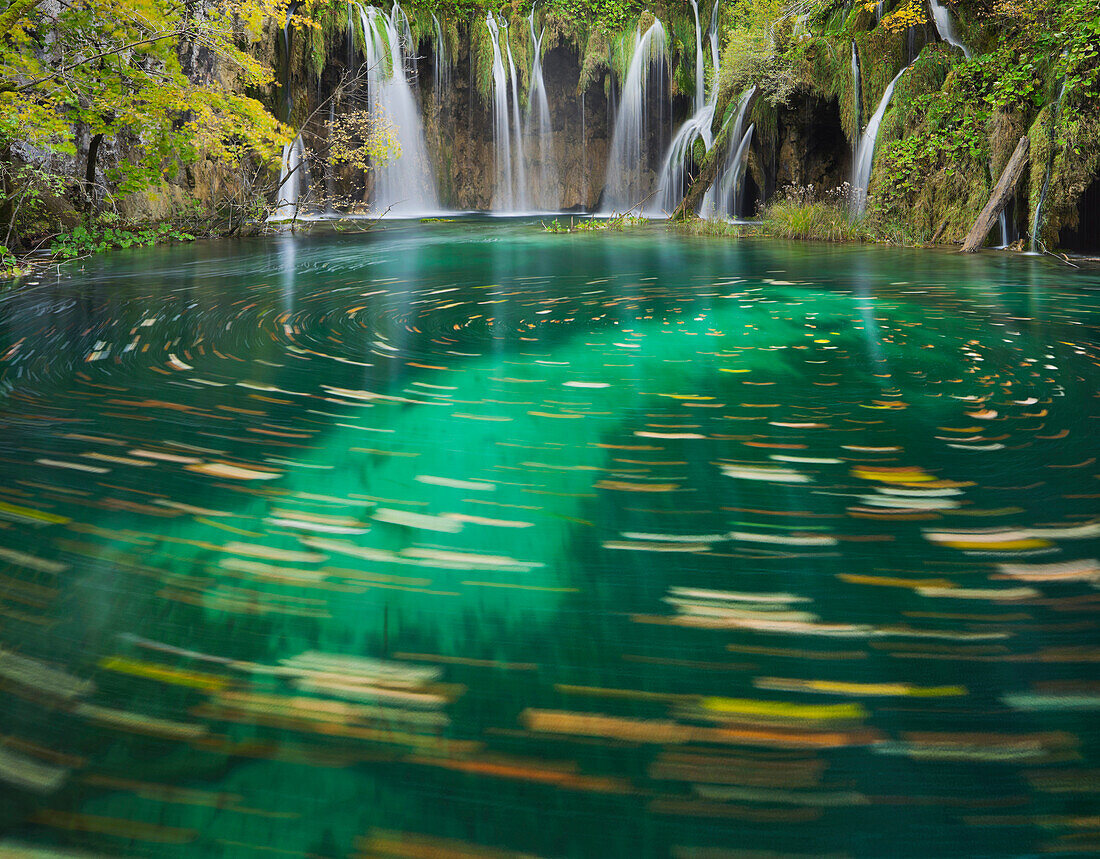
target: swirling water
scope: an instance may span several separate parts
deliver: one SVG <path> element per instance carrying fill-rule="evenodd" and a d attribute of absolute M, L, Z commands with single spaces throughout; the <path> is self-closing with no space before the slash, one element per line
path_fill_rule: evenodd
<path fill-rule="evenodd" d="M 110 856 L 927 856 L 1089 852 L 1098 846 L 1097 532 L 1097 275 L 1034 258 L 688 238 L 654 227 L 626 233 L 547 234 L 534 224 L 473 219 L 441 224 L 393 223 L 364 235 L 285 236 L 126 252 L 88 261 L 55 283 L 24 287 L 0 303 L 0 376 L 5 404 L 0 449 L 0 851 L 57 848 Z"/>

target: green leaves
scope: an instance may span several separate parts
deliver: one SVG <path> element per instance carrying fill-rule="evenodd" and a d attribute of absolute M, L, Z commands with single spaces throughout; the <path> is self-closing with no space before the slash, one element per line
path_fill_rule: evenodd
<path fill-rule="evenodd" d="M 102 222 L 91 227 L 81 224 L 71 231 L 57 236 L 51 248 L 51 252 L 63 258 L 70 259 L 103 252 L 110 249 L 152 245 L 171 241 L 178 242 L 194 241 L 195 236 L 181 230 L 173 224 L 165 223 L 150 227 L 129 229 L 123 227 L 103 226 Z"/>
<path fill-rule="evenodd" d="M 250 152 L 268 161 L 287 139 L 278 122 L 256 101 L 239 93 L 271 82 L 272 71 L 242 49 L 263 19 L 280 19 L 284 13 L 277 0 L 246 0 L 233 4 L 180 5 L 171 0 L 84 0 L 79 4 L 48 8 L 19 0 L 0 15 L 14 19 L 3 35 L 7 49 L 0 52 L 0 147 L 22 142 L 68 155 L 75 154 L 74 127 L 78 125 L 109 140 L 124 138 L 126 154 L 110 177 L 124 194 L 146 188 L 201 156 L 216 162 L 235 163 Z M 192 57 L 205 57 L 205 68 L 193 68 Z"/>

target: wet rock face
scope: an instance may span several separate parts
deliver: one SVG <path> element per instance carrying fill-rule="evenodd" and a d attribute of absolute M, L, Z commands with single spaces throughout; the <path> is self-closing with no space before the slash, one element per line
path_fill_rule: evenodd
<path fill-rule="evenodd" d="M 607 99 L 602 86 L 594 85 L 588 88 L 582 97 L 576 92 L 580 74 L 579 58 L 571 48 L 560 46 L 549 51 L 544 58 L 544 76 L 551 113 L 553 136 L 552 152 L 557 163 L 559 199 L 563 208 L 594 208 L 602 188 L 610 134 L 610 122 Z"/>
<path fill-rule="evenodd" d="M 787 107 L 780 110 L 778 116 L 778 144 L 775 160 L 775 189 L 789 185 L 812 186 L 822 191 L 836 187 L 848 180 L 851 168 L 852 152 L 843 131 L 837 101 L 810 95 L 800 95 Z"/>
<path fill-rule="evenodd" d="M 1100 178 L 1090 184 L 1078 200 L 1075 215 L 1075 221 L 1062 228 L 1059 236 L 1059 246 L 1067 250 L 1092 256 L 1100 256 Z"/>
<path fill-rule="evenodd" d="M 473 87 L 469 43 L 464 40 L 449 82 L 440 92 L 435 91 L 432 72 L 434 61 L 430 47 L 424 45 L 418 67 L 423 118 L 429 153 L 435 166 L 442 205 L 458 209 L 488 209 L 492 207 L 495 177 L 492 106 Z M 559 45 L 546 53 L 543 68 L 551 121 L 550 149 L 557 175 L 555 194 L 562 208 L 593 208 L 602 189 L 610 132 L 609 103 L 600 82 L 594 84 L 581 96 L 576 92 L 580 74 L 579 58 L 573 48 Z M 540 156 L 535 134 L 525 138 L 528 169 L 535 167 Z M 521 111 L 522 120 L 526 123 L 526 111 Z"/>
<path fill-rule="evenodd" d="M 493 120 L 490 107 L 477 94 L 472 84 L 471 58 L 469 40 L 462 39 L 459 54 L 448 84 L 437 93 L 434 88 L 432 72 L 434 59 L 429 48 L 418 64 L 423 121 L 428 151 L 435 169 L 441 203 L 446 207 L 461 209 L 487 209 L 491 207 L 494 185 Z"/>

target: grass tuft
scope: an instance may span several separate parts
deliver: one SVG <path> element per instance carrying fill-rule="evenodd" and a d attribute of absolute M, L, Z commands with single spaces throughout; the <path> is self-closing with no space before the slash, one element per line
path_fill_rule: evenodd
<path fill-rule="evenodd" d="M 867 236 L 860 224 L 852 221 L 847 211 L 838 205 L 823 201 L 803 203 L 781 200 L 771 204 L 762 212 L 762 230 L 765 234 L 781 238 L 835 242 L 853 242 L 866 240 Z"/>

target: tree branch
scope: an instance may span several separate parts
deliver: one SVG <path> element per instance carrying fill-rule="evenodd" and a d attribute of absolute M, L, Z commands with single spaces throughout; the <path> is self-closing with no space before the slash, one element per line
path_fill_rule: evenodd
<path fill-rule="evenodd" d="M 120 54 L 135 47 L 185 35 L 193 31 L 185 28 L 156 35 L 121 46 L 77 61 L 57 70 L 50 74 L 29 82 L 13 89 L 14 92 L 24 92 L 52 79 L 61 77 L 76 68 L 87 63 L 110 56 Z M 27 2 L 35 2 L 35 0 L 27 0 Z"/>

